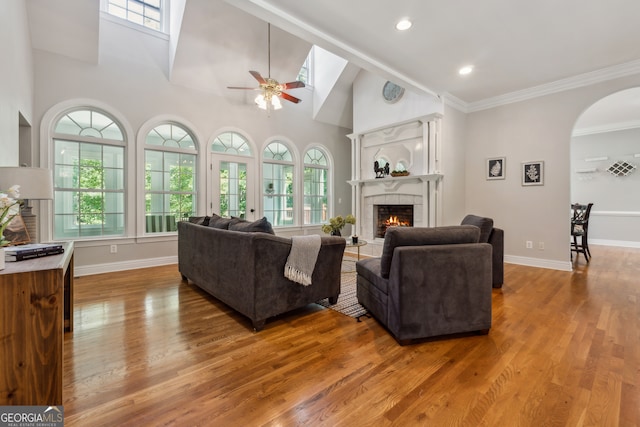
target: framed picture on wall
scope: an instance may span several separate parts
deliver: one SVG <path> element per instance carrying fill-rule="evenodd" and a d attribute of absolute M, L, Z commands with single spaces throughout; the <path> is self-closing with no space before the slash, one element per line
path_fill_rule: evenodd
<path fill-rule="evenodd" d="M 525 162 L 522 162 L 522 186 L 544 185 L 544 161 L 529 161 Z"/>
<path fill-rule="evenodd" d="M 486 161 L 486 180 L 498 180 L 505 179 L 506 165 L 506 157 L 497 157 L 495 158 L 488 158 Z"/>

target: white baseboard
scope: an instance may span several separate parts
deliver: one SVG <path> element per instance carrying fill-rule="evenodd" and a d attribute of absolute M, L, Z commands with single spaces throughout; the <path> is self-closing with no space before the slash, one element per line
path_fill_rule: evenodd
<path fill-rule="evenodd" d="M 518 256 L 504 255 L 504 262 L 514 264 L 535 267 L 551 269 L 563 271 L 573 271 L 572 265 L 570 261 L 559 261 L 525 257 Z"/>
<path fill-rule="evenodd" d="M 108 273 L 118 271 L 123 271 L 143 268 L 160 266 L 178 263 L 178 256 L 171 256 L 167 257 L 155 258 L 109 263 L 99 264 L 84 266 L 74 266 L 74 275 L 78 277 L 88 275 Z"/>
<path fill-rule="evenodd" d="M 589 241 L 590 245 L 614 246 L 619 247 L 636 248 L 640 248 L 640 242 L 632 241 L 607 240 L 605 239 L 591 239 L 590 237 Z"/>

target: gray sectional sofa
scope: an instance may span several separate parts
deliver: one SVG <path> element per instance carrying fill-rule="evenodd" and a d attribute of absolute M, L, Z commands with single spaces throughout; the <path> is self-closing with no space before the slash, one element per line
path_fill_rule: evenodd
<path fill-rule="evenodd" d="M 250 319 L 256 332 L 264 327 L 266 319 L 326 298 L 330 298 L 330 303 L 336 303 L 340 290 L 340 276 L 341 264 L 346 242 L 344 238 L 327 236 L 321 237 L 321 245 L 310 286 L 303 286 L 284 277 L 284 269 L 291 247 L 291 239 L 270 234 L 271 225 L 265 226 L 266 219 L 250 222 L 238 220 L 227 222 L 226 226 L 222 223 L 203 224 L 203 218 L 195 218 L 190 222 L 178 222 L 178 264 L 183 280 L 188 280 L 216 298 Z"/>

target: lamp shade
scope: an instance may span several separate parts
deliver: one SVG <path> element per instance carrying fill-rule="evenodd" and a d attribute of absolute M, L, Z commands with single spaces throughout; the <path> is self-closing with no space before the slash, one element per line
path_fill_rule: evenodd
<path fill-rule="evenodd" d="M 51 169 L 26 167 L 0 167 L 0 189 L 5 190 L 14 185 L 19 185 L 19 193 L 21 199 L 34 200 L 38 200 L 53 199 L 53 179 Z"/>

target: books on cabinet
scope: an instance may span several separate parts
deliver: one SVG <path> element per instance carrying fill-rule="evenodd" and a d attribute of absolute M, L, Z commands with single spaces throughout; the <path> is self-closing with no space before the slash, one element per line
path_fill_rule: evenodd
<path fill-rule="evenodd" d="M 6 247 L 4 250 L 4 257 L 7 262 L 19 261 L 37 258 L 45 256 L 60 254 L 64 252 L 64 248 L 62 244 L 56 243 L 51 243 L 49 244 L 29 244 L 17 246 Z"/>

